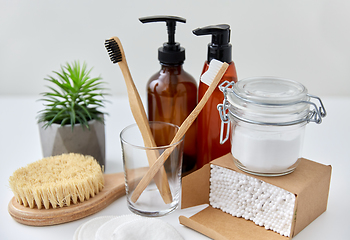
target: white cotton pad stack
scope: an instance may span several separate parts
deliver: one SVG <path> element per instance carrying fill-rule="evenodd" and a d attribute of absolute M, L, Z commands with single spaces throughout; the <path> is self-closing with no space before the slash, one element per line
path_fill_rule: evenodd
<path fill-rule="evenodd" d="M 241 217 L 252 221 L 257 225 L 276 232 L 281 235 L 289 237 L 290 236 L 295 200 L 295 195 L 285 190 L 260 180 L 232 170 L 211 164 L 210 191 L 209 200 L 211 206 L 219 209 L 236 217 Z"/>
<path fill-rule="evenodd" d="M 141 239 L 154 240 L 184 240 L 180 234 L 169 224 L 161 220 L 152 218 L 145 218 L 144 217 L 131 221 L 125 223 L 116 228 L 111 239 L 116 240 L 137 240 Z"/>
<path fill-rule="evenodd" d="M 115 239 L 120 240 L 132 240 L 136 239 L 159 240 L 159 239 L 166 240 L 183 240 L 182 236 L 178 233 L 174 227 L 164 221 L 157 219 L 143 217 L 133 214 L 129 215 L 116 216 L 103 216 L 94 218 L 80 225 L 74 233 L 73 240 L 111 240 Z"/>
<path fill-rule="evenodd" d="M 114 218 L 100 226 L 96 232 L 95 236 L 95 240 L 106 240 L 111 239 L 115 230 L 121 225 L 134 220 L 141 218 L 140 216 L 132 214 L 128 215 L 125 215 L 117 217 Z"/>
<path fill-rule="evenodd" d="M 75 232 L 73 239 L 76 240 L 95 240 L 95 234 L 98 229 L 100 226 L 114 218 L 116 218 L 113 216 L 100 216 L 102 217 L 97 217 L 90 220 L 86 222 L 79 226 L 79 227 Z"/>

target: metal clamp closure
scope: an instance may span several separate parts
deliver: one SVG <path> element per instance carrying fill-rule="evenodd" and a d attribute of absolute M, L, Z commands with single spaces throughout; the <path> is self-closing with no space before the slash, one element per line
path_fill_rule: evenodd
<path fill-rule="evenodd" d="M 322 117 L 323 119 L 326 115 L 327 114 L 324 106 L 320 98 L 316 96 L 310 94 L 306 94 L 311 98 L 314 98 L 319 101 L 320 107 L 316 107 L 318 106 L 314 103 L 310 101 L 305 101 L 305 103 L 307 103 L 313 106 L 314 108 L 315 109 L 311 111 L 309 115 L 308 122 L 314 122 L 318 124 L 320 124 L 322 121 Z"/>
<path fill-rule="evenodd" d="M 222 104 L 218 104 L 217 107 L 221 120 L 220 139 L 220 144 L 224 144 L 229 138 L 230 128 L 230 121 L 228 115 L 228 109 L 229 103 L 227 100 L 227 89 L 233 86 L 234 84 L 234 82 L 224 81 L 223 83 L 219 85 L 219 89 L 224 93 L 224 99 Z M 224 139 L 224 131 L 226 125 L 226 134 Z"/>

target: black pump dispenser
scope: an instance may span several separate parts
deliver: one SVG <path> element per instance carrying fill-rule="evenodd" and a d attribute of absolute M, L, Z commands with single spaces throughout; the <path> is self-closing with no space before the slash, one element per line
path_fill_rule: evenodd
<path fill-rule="evenodd" d="M 213 25 L 200 28 L 193 30 L 193 33 L 198 36 L 201 35 L 212 35 L 212 42 L 208 44 L 208 56 L 207 60 L 209 63 L 212 59 L 216 59 L 220 61 L 230 63 L 232 60 L 232 46 L 230 43 L 230 26 L 227 24 L 221 24 L 217 25 Z"/>
<path fill-rule="evenodd" d="M 148 17 L 143 17 L 138 19 L 143 23 L 158 22 L 166 22 L 168 37 L 168 42 L 164 43 L 163 46 L 158 49 L 158 58 L 161 63 L 165 64 L 174 65 L 179 65 L 184 63 L 185 57 L 185 49 L 179 45 L 181 44 L 175 41 L 175 34 L 176 22 L 186 23 L 186 19 L 180 17 L 174 16 L 152 16 Z"/>

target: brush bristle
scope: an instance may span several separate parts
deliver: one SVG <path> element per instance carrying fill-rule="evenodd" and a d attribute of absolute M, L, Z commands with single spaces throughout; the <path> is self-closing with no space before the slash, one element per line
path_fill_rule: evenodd
<path fill-rule="evenodd" d="M 209 65 L 209 67 L 207 71 L 201 76 L 201 82 L 205 83 L 206 85 L 210 86 L 216 75 L 219 71 L 223 64 L 222 62 L 215 59 L 212 59 Z"/>
<path fill-rule="evenodd" d="M 43 208 L 47 209 L 68 206 L 87 200 L 99 193 L 102 189 L 104 184 L 104 180 L 101 168 L 95 159 L 90 156 L 84 156 L 80 154 L 70 153 L 46 158 L 32 163 L 25 167 L 19 169 L 15 171 L 9 180 L 10 187 L 19 203 L 24 206 L 32 208 L 36 207 L 39 209 Z"/>
<path fill-rule="evenodd" d="M 109 40 L 105 40 L 105 46 L 109 55 L 111 60 L 114 64 L 119 62 L 122 61 L 122 55 L 119 47 L 117 42 L 113 39 L 107 39 Z"/>

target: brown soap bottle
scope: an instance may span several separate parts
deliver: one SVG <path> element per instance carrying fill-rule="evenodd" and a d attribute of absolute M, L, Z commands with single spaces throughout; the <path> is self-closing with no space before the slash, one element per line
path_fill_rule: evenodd
<path fill-rule="evenodd" d="M 143 23 L 154 22 L 166 22 L 168 33 L 168 42 L 158 49 L 158 58 L 160 62 L 161 69 L 150 78 L 147 84 L 147 95 L 148 117 L 150 121 L 159 121 L 171 123 L 180 126 L 182 123 L 197 105 L 197 84 L 195 79 L 183 69 L 183 65 L 185 58 L 185 50 L 179 43 L 175 42 L 175 30 L 176 22 L 186 23 L 185 19 L 174 16 L 152 16 L 138 19 Z M 187 132 L 184 138 L 184 146 L 182 172 L 185 174 L 195 169 L 197 156 L 196 141 L 197 134 L 196 127 L 196 122 L 194 122 Z M 154 138 L 157 144 L 161 144 L 161 139 Z"/>
<path fill-rule="evenodd" d="M 211 161 L 230 152 L 231 148 L 230 141 L 226 141 L 224 144 L 220 144 L 220 135 L 221 121 L 219 113 L 217 109 L 217 105 L 223 102 L 224 95 L 223 94 L 218 87 L 217 87 L 202 110 L 197 119 L 197 149 L 198 153 L 197 160 L 197 168 L 200 168 Z M 233 82 L 231 81 L 237 82 L 237 77 L 235 65 L 232 59 L 232 46 L 230 43 L 230 26 L 226 24 L 222 24 L 218 25 L 214 25 L 196 29 L 192 31 L 196 35 L 212 35 L 212 42 L 208 44 L 208 56 L 207 60 L 204 64 L 202 74 L 208 70 L 209 64 L 212 59 L 216 59 L 222 62 L 225 62 L 229 64 L 228 68 L 218 85 L 219 85 L 225 81 Z M 205 83 L 200 82 L 198 89 L 198 101 L 202 98 L 208 87 Z"/>

